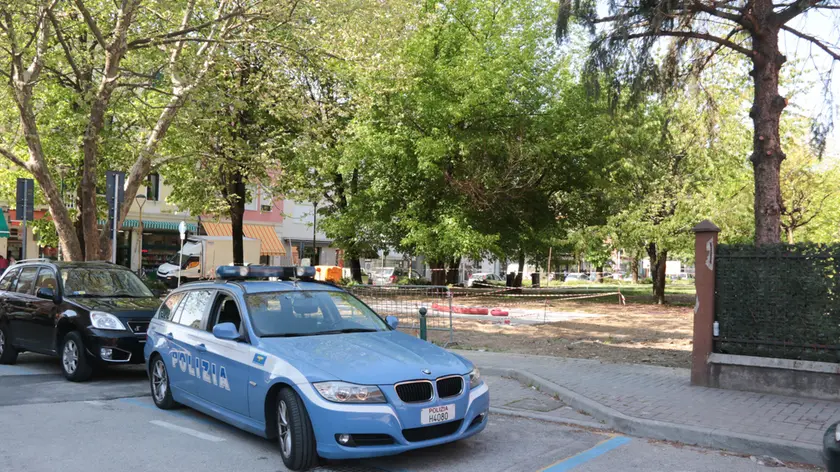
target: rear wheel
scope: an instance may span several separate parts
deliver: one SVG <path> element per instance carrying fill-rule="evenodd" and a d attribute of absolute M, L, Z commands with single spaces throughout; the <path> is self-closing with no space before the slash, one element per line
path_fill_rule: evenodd
<path fill-rule="evenodd" d="M 7 326 L 5 325 L 0 325 L 0 364 L 14 364 L 17 358 L 18 352 L 12 345 L 12 339 Z"/>
<path fill-rule="evenodd" d="M 308 414 L 303 403 L 294 391 L 289 388 L 284 388 L 279 392 L 276 410 L 279 442 L 283 461 L 286 467 L 296 471 L 309 469 L 317 465 L 318 458 L 314 433 Z"/>
<path fill-rule="evenodd" d="M 159 355 L 155 355 L 151 362 L 150 373 L 150 381 L 152 397 L 156 406 L 162 409 L 172 409 L 178 406 L 172 397 L 167 369 L 164 361 Z"/>
<path fill-rule="evenodd" d="M 82 338 L 78 331 L 71 331 L 65 337 L 62 344 L 61 355 L 61 363 L 63 372 L 66 378 L 71 381 L 78 382 L 87 381 L 92 375 L 93 369 L 86 355 Z"/>

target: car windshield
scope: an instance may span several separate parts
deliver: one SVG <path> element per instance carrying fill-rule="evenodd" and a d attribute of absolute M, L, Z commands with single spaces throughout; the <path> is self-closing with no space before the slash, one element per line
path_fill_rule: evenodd
<path fill-rule="evenodd" d="M 245 299 L 255 332 L 262 337 L 285 337 L 385 331 L 390 330 L 382 319 L 355 297 L 345 292 L 321 291 L 292 291 L 248 294 Z"/>
<path fill-rule="evenodd" d="M 65 295 L 69 297 L 95 297 L 99 298 L 112 297 L 125 297 L 138 298 L 153 297 L 152 293 L 134 273 L 124 269 L 80 268 L 63 269 L 61 274 Z"/>

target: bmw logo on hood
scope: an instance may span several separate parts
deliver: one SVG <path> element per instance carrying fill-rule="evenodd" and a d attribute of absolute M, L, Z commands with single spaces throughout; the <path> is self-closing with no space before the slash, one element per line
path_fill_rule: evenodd
<path fill-rule="evenodd" d="M 431 371 L 428 369 L 424 369 L 423 368 L 422 373 L 429 375 L 431 374 Z"/>

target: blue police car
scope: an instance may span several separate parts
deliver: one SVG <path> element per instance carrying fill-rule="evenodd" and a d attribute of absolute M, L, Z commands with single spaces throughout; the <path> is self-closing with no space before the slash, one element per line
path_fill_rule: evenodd
<path fill-rule="evenodd" d="M 397 318 L 382 319 L 356 297 L 334 286 L 312 281 L 314 267 L 219 267 L 217 281 L 187 284 L 169 294 L 149 326 L 145 354 L 153 400 L 163 410 L 182 403 L 254 434 L 279 441 L 282 458 L 287 468 L 301 471 L 316 465 L 318 458 L 343 459 L 388 455 L 458 440 L 477 434 L 486 427 L 490 392 L 471 362 L 434 345 L 395 330 Z"/>

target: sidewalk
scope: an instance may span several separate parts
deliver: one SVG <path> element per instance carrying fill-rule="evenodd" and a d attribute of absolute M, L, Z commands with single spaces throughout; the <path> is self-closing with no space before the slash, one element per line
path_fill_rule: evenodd
<path fill-rule="evenodd" d="M 757 455 L 769 455 L 787 461 L 821 464 L 822 435 L 829 425 L 840 420 L 840 403 L 774 395 L 689 386 L 689 369 L 624 364 L 607 364 L 591 360 L 470 351 L 455 351 L 471 360 L 486 373 L 513 377 L 528 385 L 534 385 L 571 406 L 588 414 L 609 428 L 633 435 Z"/>

